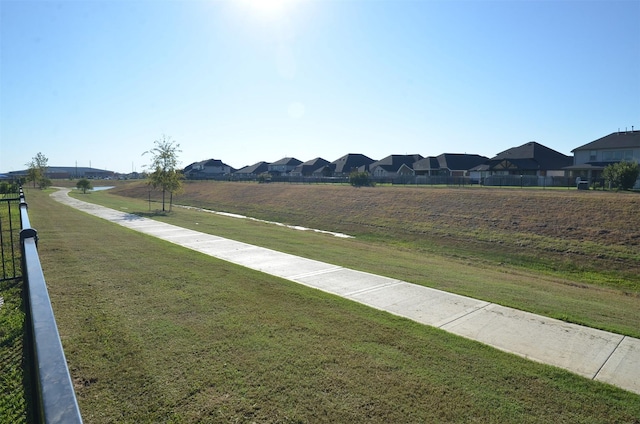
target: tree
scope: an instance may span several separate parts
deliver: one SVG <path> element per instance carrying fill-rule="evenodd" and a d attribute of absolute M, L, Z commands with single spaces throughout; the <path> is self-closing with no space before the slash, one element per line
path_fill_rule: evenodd
<path fill-rule="evenodd" d="M 40 152 L 29 162 L 25 165 L 28 166 L 27 175 L 27 181 L 33 181 L 34 187 L 38 186 L 39 188 L 44 189 L 51 185 L 51 181 L 46 175 L 47 172 L 48 158 Z"/>
<path fill-rule="evenodd" d="M 357 187 L 369 186 L 374 187 L 375 183 L 371 178 L 368 172 L 364 172 L 352 171 L 349 176 L 349 181 L 352 186 Z"/>
<path fill-rule="evenodd" d="M 88 179 L 84 178 L 77 182 L 76 187 L 77 189 L 82 190 L 83 194 L 86 194 L 86 191 L 92 189 L 92 185 L 90 181 Z"/>
<path fill-rule="evenodd" d="M 628 190 L 634 187 L 640 173 L 640 165 L 636 162 L 622 161 L 617 163 L 609 165 L 603 170 L 603 178 L 607 181 L 609 188 L 614 188 L 617 190 Z"/>
<path fill-rule="evenodd" d="M 150 185 L 155 189 L 162 188 L 162 211 L 165 212 L 165 203 L 166 193 L 169 192 L 171 196 L 170 205 L 171 205 L 173 194 L 181 190 L 183 176 L 181 170 L 177 169 L 178 163 L 178 153 L 182 151 L 179 149 L 180 145 L 164 135 L 161 139 L 154 141 L 155 147 L 151 150 L 144 152 L 143 155 L 148 154 L 152 154 L 152 162 L 149 167 L 150 171 L 148 175 L 148 185 Z"/>

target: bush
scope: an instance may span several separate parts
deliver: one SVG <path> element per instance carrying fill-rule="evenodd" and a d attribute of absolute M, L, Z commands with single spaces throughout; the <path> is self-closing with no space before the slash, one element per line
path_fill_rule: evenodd
<path fill-rule="evenodd" d="M 350 184 L 355 187 L 371 186 L 372 187 L 376 184 L 371 178 L 369 172 L 361 172 L 355 171 L 350 174 L 349 179 Z"/>
<path fill-rule="evenodd" d="M 84 178 L 77 182 L 76 187 L 77 189 L 82 190 L 83 193 L 86 193 L 87 190 L 91 190 L 92 189 L 92 185 L 90 181 L 88 179 Z"/>
<path fill-rule="evenodd" d="M 628 190 L 634 187 L 640 173 L 640 165 L 636 162 L 621 161 L 621 162 L 609 165 L 604 169 L 603 174 L 604 179 L 607 181 L 609 188 L 614 188 L 618 190 Z"/>

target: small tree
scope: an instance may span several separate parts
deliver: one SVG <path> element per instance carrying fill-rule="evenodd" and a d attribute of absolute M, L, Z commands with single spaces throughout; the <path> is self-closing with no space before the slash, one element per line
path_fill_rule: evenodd
<path fill-rule="evenodd" d="M 80 180 L 79 180 L 76 185 L 77 189 L 82 190 L 83 194 L 87 194 L 86 193 L 87 190 L 91 190 L 93 188 L 91 183 L 88 179 L 84 178 Z"/>
<path fill-rule="evenodd" d="M 603 170 L 603 178 L 607 181 L 609 188 L 614 188 L 617 190 L 628 190 L 634 187 L 640 173 L 640 165 L 636 162 L 623 161 L 621 162 L 609 165 Z"/>
<path fill-rule="evenodd" d="M 47 172 L 48 158 L 40 152 L 29 162 L 25 165 L 28 166 L 27 175 L 27 181 L 32 181 L 35 188 L 37 186 L 43 190 L 51 185 L 51 181 L 46 175 Z"/>
<path fill-rule="evenodd" d="M 175 142 L 163 135 L 161 139 L 154 141 L 155 147 L 151 150 L 144 152 L 143 155 L 148 153 L 152 155 L 152 162 L 149 167 L 151 171 L 148 175 L 148 183 L 155 189 L 162 188 L 162 211 L 166 211 L 165 204 L 166 192 L 169 192 L 171 196 L 170 205 L 171 205 L 173 194 L 181 191 L 183 175 L 181 171 L 177 169 L 178 162 L 179 144 Z"/>
<path fill-rule="evenodd" d="M 375 185 L 375 182 L 371 178 L 370 174 L 368 172 L 364 172 L 352 171 L 349 176 L 349 181 L 352 186 L 356 187 L 371 186 L 371 187 Z"/>

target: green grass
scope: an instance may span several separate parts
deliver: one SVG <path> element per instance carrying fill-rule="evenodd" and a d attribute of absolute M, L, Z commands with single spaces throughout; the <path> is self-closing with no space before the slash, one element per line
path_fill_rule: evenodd
<path fill-rule="evenodd" d="M 21 259 L 19 242 L 20 220 L 18 203 L 13 203 L 10 209 L 5 201 L 0 201 L 0 225 L 2 248 L 4 253 L 2 266 L 0 273 L 0 293 L 0 418 L 1 422 L 26 423 L 28 418 L 27 411 L 27 397 L 25 385 L 24 358 L 24 334 L 25 316 L 22 295 L 23 284 L 19 268 Z"/>
<path fill-rule="evenodd" d="M 640 338 L 640 293 L 634 290 L 614 288 L 600 284 L 591 284 L 586 272 L 579 274 L 585 278 L 578 279 L 501 264 L 477 254 L 473 248 L 455 244 L 459 249 L 440 256 L 432 251 L 443 246 L 438 244 L 431 248 L 422 240 L 401 239 L 376 235 L 367 235 L 353 239 L 342 239 L 314 233 L 297 231 L 266 224 L 177 208 L 167 215 L 154 213 L 157 204 L 152 204 L 150 214 L 148 202 L 113 195 L 105 191 L 85 195 L 73 194 L 82 200 L 95 201 L 116 209 L 146 215 L 165 222 L 334 264 L 387 276 L 572 322 Z M 603 275 L 597 274 L 592 279 L 601 279 Z"/>
<path fill-rule="evenodd" d="M 25 316 L 22 301 L 22 281 L 12 281 L 0 282 L 0 295 L 3 299 L 4 304 L 0 308 L 0 422 L 27 423 L 27 394 L 25 385 L 24 340 L 24 330 Z"/>
<path fill-rule="evenodd" d="M 640 396 L 522 358 L 306 287 L 237 266 L 123 228 L 59 204 L 40 192 L 28 193 L 32 223 L 40 232 L 39 250 L 60 332 L 85 423 L 297 422 L 351 422 L 356 423 L 423 422 L 637 422 L 640 418 Z M 205 225 L 231 225 L 231 221 L 211 221 Z"/>

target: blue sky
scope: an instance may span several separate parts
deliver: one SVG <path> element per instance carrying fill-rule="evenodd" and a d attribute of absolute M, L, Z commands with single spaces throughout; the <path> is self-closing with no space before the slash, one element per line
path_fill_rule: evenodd
<path fill-rule="evenodd" d="M 164 134 L 179 143 L 181 165 L 215 157 L 236 168 L 262 161 L 272 162 L 289 155 L 304 161 L 319 157 L 332 161 L 348 153 L 363 153 L 377 160 L 391 154 L 475 153 L 490 156 L 533 140 L 566 154 L 576 147 L 618 130 L 640 125 L 640 0 L 582 1 L 288 0 L 131 1 L 127 0 L 21 1 L 0 0 L 0 171 L 20 170 L 40 151 L 49 158 L 49 166 L 90 166 L 122 172 L 141 171 L 151 158 L 142 155 Z"/>

